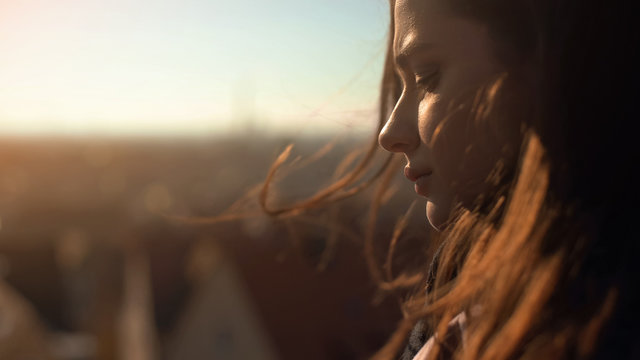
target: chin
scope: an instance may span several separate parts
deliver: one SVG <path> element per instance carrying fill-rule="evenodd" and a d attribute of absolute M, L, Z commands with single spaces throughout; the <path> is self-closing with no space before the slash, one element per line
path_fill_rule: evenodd
<path fill-rule="evenodd" d="M 427 201 L 426 210 L 426 215 L 429 222 L 433 228 L 437 231 L 443 230 L 449 218 L 450 212 L 449 206 L 445 206 L 439 205 L 431 201 Z"/>

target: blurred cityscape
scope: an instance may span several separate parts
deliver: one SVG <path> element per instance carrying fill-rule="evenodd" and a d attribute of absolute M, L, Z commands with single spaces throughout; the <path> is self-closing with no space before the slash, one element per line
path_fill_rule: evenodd
<path fill-rule="evenodd" d="M 379 292 L 367 271 L 362 241 L 372 191 L 351 198 L 328 211 L 309 214 L 311 221 L 275 221 L 258 211 L 256 186 L 263 181 L 271 164 L 292 139 L 262 137 L 250 132 L 242 137 L 153 139 L 147 138 L 5 138 L 0 145 L 0 359 L 122 360 L 181 359 L 365 359 L 383 345 L 401 317 L 398 298 Z M 342 140 L 311 164 L 301 167 L 273 189 L 277 201 L 286 202 L 307 195 L 330 182 L 336 166 L 350 151 L 362 146 L 363 139 Z M 397 177 L 398 186 L 382 207 L 375 235 L 379 253 L 383 255 L 397 221 L 415 197 L 408 183 Z M 422 210 L 415 210 L 401 243 L 412 249 L 413 256 L 425 255 L 415 249 L 426 249 L 427 228 Z M 294 156 L 309 157 L 333 139 L 306 139 L 296 142 Z M 209 223 L 189 220 L 231 213 L 240 215 Z M 336 234 L 334 225 L 346 229 L 350 235 Z M 398 251 L 398 262 L 412 261 Z"/>

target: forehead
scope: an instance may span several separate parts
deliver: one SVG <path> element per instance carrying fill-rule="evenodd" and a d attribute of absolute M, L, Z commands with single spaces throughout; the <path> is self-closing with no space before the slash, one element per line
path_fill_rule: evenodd
<path fill-rule="evenodd" d="M 490 41 L 486 27 L 482 24 L 465 17 L 458 16 L 449 10 L 442 0 L 396 0 L 394 7 L 394 28 L 393 51 L 396 57 L 409 53 L 416 48 L 426 45 L 430 47 L 441 49 L 450 54 L 463 56 L 472 55 L 488 46 Z"/>
<path fill-rule="evenodd" d="M 437 0 L 396 0 L 394 8 L 394 21 L 395 25 L 394 32 L 394 50 L 397 54 L 399 50 L 418 42 L 432 42 L 441 37 L 442 21 L 444 17 L 448 17 L 438 4 Z"/>

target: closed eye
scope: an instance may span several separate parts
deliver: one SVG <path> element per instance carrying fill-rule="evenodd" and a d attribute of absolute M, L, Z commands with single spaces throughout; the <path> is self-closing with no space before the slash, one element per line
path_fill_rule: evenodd
<path fill-rule="evenodd" d="M 423 90 L 431 93 L 436 91 L 440 82 L 441 74 L 440 70 L 436 68 L 424 73 L 420 73 L 416 74 L 415 78 L 416 84 L 419 87 Z"/>

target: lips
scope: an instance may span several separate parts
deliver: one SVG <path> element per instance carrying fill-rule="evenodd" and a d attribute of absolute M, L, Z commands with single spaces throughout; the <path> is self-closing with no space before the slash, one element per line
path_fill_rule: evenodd
<path fill-rule="evenodd" d="M 414 186 L 415 192 L 422 196 L 429 198 L 429 185 L 431 178 L 430 176 L 420 176 L 416 181 Z"/>
<path fill-rule="evenodd" d="M 417 194 L 427 197 L 429 192 L 428 185 L 430 181 L 431 177 L 432 171 L 431 169 L 422 170 L 414 169 L 407 165 L 404 169 L 404 175 L 411 181 L 416 183 L 414 187 Z"/>
<path fill-rule="evenodd" d="M 432 170 L 430 169 L 422 170 L 414 169 L 407 165 L 404 169 L 404 173 L 407 178 L 411 181 L 413 182 L 417 181 L 420 177 L 432 175 Z"/>

